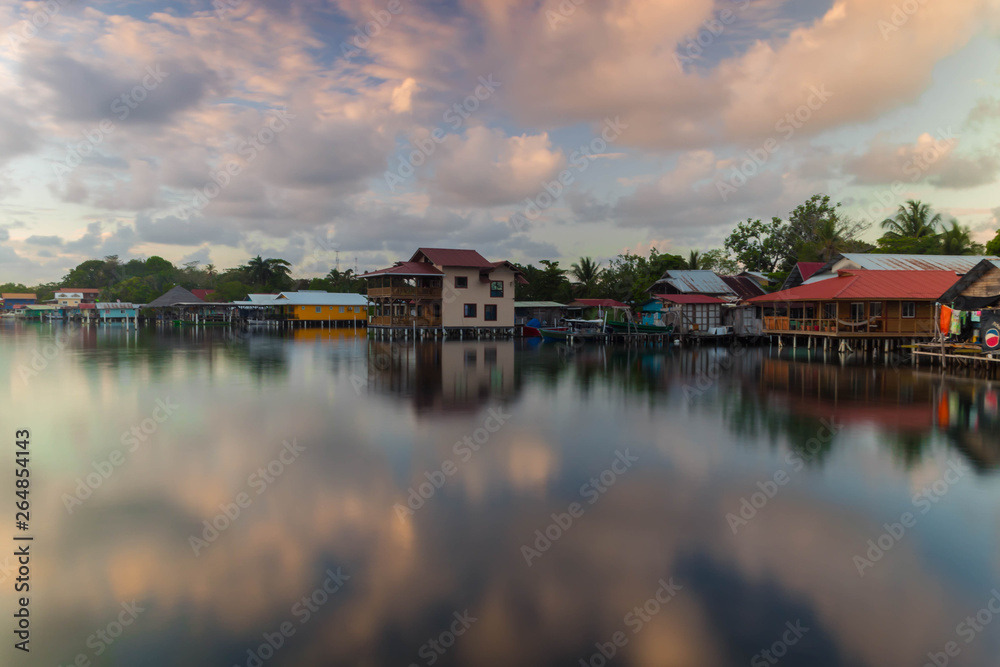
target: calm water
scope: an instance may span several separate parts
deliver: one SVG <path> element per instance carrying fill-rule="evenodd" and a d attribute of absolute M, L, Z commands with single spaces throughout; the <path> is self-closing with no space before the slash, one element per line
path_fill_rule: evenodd
<path fill-rule="evenodd" d="M 290 336 L 184 329 L 132 333 L 111 326 L 72 333 L 63 347 L 52 346 L 59 325 L 0 326 L 0 366 L 4 374 L 0 487 L 12 527 L 14 429 L 32 431 L 32 653 L 15 655 L 8 629 L 0 663 L 134 665 L 692 665 L 925 665 L 996 665 L 1000 644 L 1000 596 L 1000 423 L 997 384 L 944 378 L 903 365 L 860 366 L 765 350 L 634 350 L 505 342 L 389 345 L 344 332 L 309 331 Z M 14 609 L 12 558 L 0 556 L 4 618 Z"/>

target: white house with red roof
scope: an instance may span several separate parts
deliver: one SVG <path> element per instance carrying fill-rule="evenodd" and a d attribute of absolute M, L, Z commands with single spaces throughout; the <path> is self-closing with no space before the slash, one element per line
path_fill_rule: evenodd
<path fill-rule="evenodd" d="M 525 280 L 514 265 L 506 261 L 491 262 L 474 250 L 466 249 L 419 248 L 408 261 L 398 262 L 391 267 L 363 274 L 367 282 L 369 303 L 374 309 L 369 323 L 373 327 L 413 327 L 447 329 L 513 328 L 514 324 L 514 294 L 516 284 Z"/>

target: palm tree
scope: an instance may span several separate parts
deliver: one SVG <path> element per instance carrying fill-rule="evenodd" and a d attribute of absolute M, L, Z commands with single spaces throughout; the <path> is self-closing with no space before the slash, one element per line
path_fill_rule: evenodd
<path fill-rule="evenodd" d="M 699 266 L 701 258 L 700 252 L 696 250 L 691 250 L 689 256 L 687 270 L 699 270 Z"/>
<path fill-rule="evenodd" d="M 940 236 L 941 248 L 941 253 L 947 255 L 972 255 L 977 253 L 977 244 L 972 241 L 969 228 L 961 226 L 957 220 L 951 219 L 949 227 L 945 227 Z"/>
<path fill-rule="evenodd" d="M 267 262 L 259 255 L 250 260 L 245 267 L 250 282 L 254 285 L 259 285 L 264 286 L 268 284 L 272 276 L 271 272 L 271 268 Z"/>
<path fill-rule="evenodd" d="M 286 284 L 290 281 L 291 263 L 283 259 L 269 258 L 265 262 L 269 270 L 270 283 L 280 286 Z"/>
<path fill-rule="evenodd" d="M 596 287 L 598 281 L 603 271 L 600 266 L 600 262 L 596 262 L 589 256 L 580 258 L 578 263 L 572 263 L 570 273 L 575 277 L 578 284 L 585 294 L 591 294 Z"/>
<path fill-rule="evenodd" d="M 816 251 L 822 261 L 826 262 L 842 251 L 845 241 L 841 227 L 837 220 L 830 218 L 822 221 L 815 230 L 816 240 L 815 239 Z"/>
<path fill-rule="evenodd" d="M 217 270 L 216 266 L 212 263 L 206 264 L 204 269 L 206 274 L 210 279 L 215 277 L 217 274 Z"/>
<path fill-rule="evenodd" d="M 881 225 L 883 229 L 888 230 L 885 235 L 896 238 L 913 238 L 917 239 L 937 234 L 938 228 L 942 223 L 942 218 L 939 213 L 932 215 L 930 206 L 919 201 L 910 199 L 903 205 L 899 205 L 896 215 L 883 221 Z"/>

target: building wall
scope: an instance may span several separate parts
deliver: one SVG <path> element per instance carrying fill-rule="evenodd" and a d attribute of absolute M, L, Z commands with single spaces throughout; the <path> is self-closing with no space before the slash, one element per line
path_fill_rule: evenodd
<path fill-rule="evenodd" d="M 32 305 L 36 303 L 36 301 L 31 299 L 5 299 L 2 307 L 6 310 L 12 310 L 15 306 L 20 305 Z"/>
<path fill-rule="evenodd" d="M 1000 295 L 1000 269 L 996 268 L 992 268 L 962 292 L 962 296 L 971 297 L 988 297 Z"/>
<path fill-rule="evenodd" d="M 514 309 L 515 273 L 505 266 L 491 271 L 491 280 L 502 281 L 504 286 L 504 297 L 490 297 L 490 282 L 479 282 L 480 271 L 476 269 L 444 267 L 445 275 L 442 304 L 442 323 L 444 327 L 513 327 L 515 322 Z M 488 304 L 497 304 L 497 321 L 485 321 L 484 306 Z M 464 317 L 464 304 L 476 304 L 476 316 L 471 318 Z M 455 277 L 466 277 L 468 284 L 468 288 L 455 288 Z"/>
<path fill-rule="evenodd" d="M 302 321 L 358 321 L 367 322 L 367 308 L 363 306 L 293 305 L 286 305 L 281 307 L 285 314 L 294 319 Z"/>

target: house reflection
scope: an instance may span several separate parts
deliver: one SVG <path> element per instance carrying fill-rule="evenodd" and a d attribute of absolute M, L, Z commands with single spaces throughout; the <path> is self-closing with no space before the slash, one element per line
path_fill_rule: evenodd
<path fill-rule="evenodd" d="M 401 397 L 411 401 L 419 412 L 473 411 L 489 403 L 512 398 L 518 394 L 520 384 L 515 372 L 515 343 L 510 340 L 427 342 L 388 341 L 370 340 L 368 346 L 368 385 L 371 390 Z"/>
<path fill-rule="evenodd" d="M 953 380 L 939 386 L 933 414 L 935 426 L 946 433 L 952 445 L 961 452 L 978 471 L 992 470 L 1000 467 L 1000 411 L 998 404 L 1000 392 L 996 386 Z"/>

